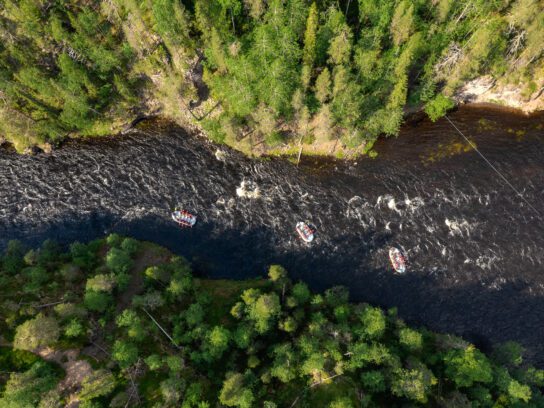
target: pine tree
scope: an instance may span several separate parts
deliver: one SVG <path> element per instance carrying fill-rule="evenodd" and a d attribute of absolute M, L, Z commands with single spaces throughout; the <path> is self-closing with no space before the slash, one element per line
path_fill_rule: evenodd
<path fill-rule="evenodd" d="M 407 40 L 412 32 L 413 28 L 414 11 L 414 7 L 412 3 L 408 0 L 402 0 L 395 10 L 391 24 L 391 33 L 393 37 L 393 42 L 395 46 L 399 46 Z"/>
<path fill-rule="evenodd" d="M 317 98 L 319 102 L 323 104 L 327 102 L 331 94 L 331 77 L 328 68 L 324 68 L 317 78 L 315 85 L 315 93 Z"/>
<path fill-rule="evenodd" d="M 311 68 L 314 63 L 316 55 L 316 39 L 318 23 L 318 15 L 317 6 L 315 2 L 313 2 L 309 9 L 309 12 L 306 24 L 306 29 L 304 37 L 303 63 L 307 66 Z"/>

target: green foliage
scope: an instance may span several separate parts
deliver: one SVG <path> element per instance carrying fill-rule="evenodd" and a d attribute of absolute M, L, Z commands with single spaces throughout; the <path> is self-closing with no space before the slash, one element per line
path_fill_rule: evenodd
<path fill-rule="evenodd" d="M 153 2 L 152 12 L 155 23 L 155 29 L 168 43 L 174 46 L 180 45 L 187 46 L 191 46 L 191 40 L 189 37 L 190 23 L 185 9 L 181 3 L 171 0 L 157 0 Z"/>
<path fill-rule="evenodd" d="M 189 326 L 196 326 L 200 324 L 204 320 L 205 314 L 204 308 L 198 303 L 194 303 L 189 306 L 184 315 L 186 321 Z"/>
<path fill-rule="evenodd" d="M 8 408 L 25 408 L 36 407 L 47 392 L 55 387 L 59 379 L 57 374 L 50 365 L 42 361 L 38 361 L 31 366 L 28 370 L 21 373 L 14 372 L 10 374 L 0 398 L 0 406 Z"/>
<path fill-rule="evenodd" d="M 86 291 L 90 291 L 111 293 L 113 289 L 115 284 L 115 280 L 114 276 L 102 274 L 98 274 L 93 277 L 88 279 L 86 283 Z"/>
<path fill-rule="evenodd" d="M 136 362 L 138 355 L 138 349 L 136 345 L 132 343 L 118 340 L 113 344 L 112 355 L 113 359 L 117 361 L 122 368 L 127 368 Z"/>
<path fill-rule="evenodd" d="M 118 327 L 122 327 L 126 328 L 128 337 L 132 338 L 136 341 L 140 341 L 144 340 L 145 336 L 145 332 L 144 327 L 140 318 L 135 311 L 129 309 L 125 309 L 116 319 L 116 323 Z"/>
<path fill-rule="evenodd" d="M 122 242 L 123 242 L 123 238 L 119 235 L 115 233 L 110 233 L 106 238 L 106 242 L 110 247 L 115 248 L 119 248 Z"/>
<path fill-rule="evenodd" d="M 185 383 L 181 380 L 177 378 L 173 377 L 169 377 L 160 383 L 160 391 L 164 401 L 170 406 L 179 402 L 180 398 L 181 400 L 182 393 L 185 387 Z"/>
<path fill-rule="evenodd" d="M 22 244 L 18 241 L 14 240 L 10 240 L 5 251 L 1 260 L 2 270 L 9 274 L 13 275 L 17 272 L 23 267 L 24 263 L 23 254 L 24 256 L 24 250 Z"/>
<path fill-rule="evenodd" d="M 373 339 L 379 339 L 383 335 L 385 331 L 386 325 L 385 317 L 382 310 L 377 308 L 370 307 L 366 307 L 361 314 L 360 317 L 363 324 L 363 332 L 364 336 Z"/>
<path fill-rule="evenodd" d="M 492 381 L 492 369 L 490 364 L 486 357 L 472 345 L 460 350 L 453 350 L 449 351 L 444 358 L 445 368 L 446 375 L 460 387 L 471 387 L 475 382 L 488 383 Z"/>
<path fill-rule="evenodd" d="M 108 395 L 115 389 L 116 383 L 115 378 L 110 371 L 104 369 L 100 369 L 95 371 L 88 377 L 83 380 L 81 390 L 77 396 L 83 401 L 88 401 L 99 397 Z"/>
<path fill-rule="evenodd" d="M 180 372 L 183 368 L 184 364 L 182 358 L 178 356 L 168 356 L 166 359 L 166 363 L 169 369 L 173 372 Z"/>
<path fill-rule="evenodd" d="M 111 271 L 117 274 L 120 273 L 128 273 L 133 263 L 129 253 L 123 250 L 114 247 L 109 250 L 106 259 L 106 264 Z"/>
<path fill-rule="evenodd" d="M 315 86 L 315 93 L 316 97 L 320 103 L 325 103 L 329 99 L 331 92 L 331 78 L 329 70 L 326 68 L 318 75 Z"/>
<path fill-rule="evenodd" d="M 155 371 L 159 369 L 163 366 L 163 360 L 160 355 L 155 354 L 153 354 L 145 358 L 145 362 L 149 368 L 150 370 Z"/>
<path fill-rule="evenodd" d="M 377 370 L 375 371 L 371 371 L 363 372 L 361 376 L 361 381 L 366 390 L 372 393 L 380 393 L 385 391 L 386 389 L 385 377 L 383 373 Z"/>
<path fill-rule="evenodd" d="M 316 54 L 316 40 L 318 21 L 318 13 L 317 6 L 314 1 L 309 8 L 308 17 L 306 23 L 306 29 L 304 37 L 304 42 L 303 63 L 308 66 L 312 66 L 315 60 Z"/>
<path fill-rule="evenodd" d="M 90 290 L 92 291 L 86 291 L 84 298 L 84 303 L 87 308 L 92 311 L 100 312 L 104 312 L 108 307 L 111 303 L 112 299 L 110 295 L 104 292 L 99 292 Z"/>
<path fill-rule="evenodd" d="M 139 242 L 136 240 L 132 238 L 125 238 L 121 243 L 120 248 L 125 251 L 125 252 L 131 256 L 132 256 L 138 251 L 139 247 Z"/>
<path fill-rule="evenodd" d="M 0 392 L 0 407 L 58 407 L 67 397 L 56 384 L 62 377 L 60 368 L 43 362 L 34 352 L 41 347 L 49 346 L 59 353 L 78 344 L 97 350 L 97 358 L 90 361 L 93 369 L 83 380 L 77 396 L 82 407 L 124 407 L 129 401 L 132 380 L 137 386 L 141 403 L 147 406 L 211 407 L 218 404 L 229 407 L 290 406 L 296 400 L 300 406 L 349 407 L 443 406 L 448 407 L 538 407 L 543 401 L 544 371 L 530 367 L 523 359 L 523 347 L 510 342 L 497 346 L 489 357 L 461 339 L 409 327 L 397 317 L 395 310 L 387 312 L 371 305 L 350 303 L 348 290 L 335 286 L 320 294 L 313 294 L 304 282 L 292 283 L 285 269 L 276 264 L 269 269 L 269 279 L 246 281 L 215 281 L 193 278 L 189 264 L 179 256 L 156 266 L 156 260 L 167 253 L 149 243 L 130 242 L 119 236 L 112 248 L 125 252 L 124 241 L 137 248 L 142 276 L 134 281 L 142 284 L 130 302 L 126 294 L 112 297 L 114 277 L 104 264 L 108 256 L 102 240 L 86 245 L 74 244 L 66 255 L 49 245 L 31 252 L 18 251 L 23 262 L 4 280 L 10 289 L 2 305 L 7 310 L 21 298 L 26 289 L 16 284 L 31 275 L 28 268 L 75 268 L 81 273 L 75 259 L 89 258 L 93 273 L 87 280 L 73 280 L 70 273 L 54 273 L 49 280 L 35 280 L 35 290 L 53 299 L 66 295 L 66 302 L 42 309 L 45 314 L 37 314 L 33 308 L 22 309 L 6 319 L 4 339 L 13 338 L 13 347 L 0 347 L 0 361 L 6 381 Z"/>
<path fill-rule="evenodd" d="M 423 338 L 422 334 L 415 330 L 408 328 L 402 328 L 399 332 L 399 343 L 401 344 L 410 350 L 414 351 L 421 350 L 423 343 Z"/>
<path fill-rule="evenodd" d="M 398 46 L 405 42 L 409 37 L 412 31 L 413 22 L 414 6 L 410 1 L 404 0 L 396 7 L 391 24 L 391 31 L 393 38 L 393 43 Z"/>
<path fill-rule="evenodd" d="M 287 278 L 287 272 L 282 266 L 278 265 L 271 265 L 269 268 L 268 276 L 272 282 L 283 283 L 284 283 L 286 278 Z"/>
<path fill-rule="evenodd" d="M 511 398 L 515 401 L 519 400 L 527 402 L 531 399 L 531 390 L 529 386 L 520 384 L 517 380 L 512 380 L 508 387 L 508 393 Z"/>
<path fill-rule="evenodd" d="M 227 350 L 230 340 L 231 335 L 228 329 L 219 326 L 215 326 L 210 332 L 206 338 L 205 347 L 209 354 L 212 359 L 218 359 Z"/>
<path fill-rule="evenodd" d="M 64 328 L 64 333 L 67 337 L 74 338 L 81 336 L 84 332 L 84 327 L 81 322 L 77 319 L 73 319 L 68 322 L 68 323 Z"/>
<path fill-rule="evenodd" d="M 251 408 L 254 398 L 254 397 L 250 389 L 244 386 L 244 379 L 241 373 L 228 373 L 224 382 L 219 397 L 220 402 L 225 405 L 230 407 Z"/>
<path fill-rule="evenodd" d="M 11 349 L 7 347 L 0 347 L 0 366 L 7 370 L 13 371 L 14 372 L 18 371 L 18 372 L 27 370 L 35 363 L 41 359 L 38 356 L 29 351 L 17 349 Z"/>
<path fill-rule="evenodd" d="M 281 309 L 278 296 L 274 293 L 259 296 L 255 303 L 250 307 L 249 316 L 255 323 L 255 327 L 258 332 L 263 333 L 267 331 L 271 328 L 273 320 L 279 316 Z"/>
<path fill-rule="evenodd" d="M 296 301 L 298 306 L 299 305 L 303 305 L 307 303 L 310 299 L 311 297 L 311 293 L 308 287 L 305 283 L 301 282 L 297 282 L 293 287 L 291 291 L 293 297 Z"/>
<path fill-rule="evenodd" d="M 447 111 L 453 108 L 455 104 L 452 100 L 440 94 L 434 98 L 427 103 L 425 107 L 425 111 L 431 120 L 434 122 L 445 115 L 446 115 Z"/>
<path fill-rule="evenodd" d="M 406 370 L 408 369 L 397 369 L 395 372 L 391 390 L 394 395 L 406 397 L 406 398 L 423 403 L 427 402 L 430 389 L 433 384 L 436 380 L 432 374 L 428 370 L 416 369 Z"/>
<path fill-rule="evenodd" d="M 451 0 L 362 0 L 345 2 L 288 0 L 153 1 L 111 0 L 96 8 L 84 2 L 66 1 L 49 8 L 42 0 L 8 1 L 2 9 L 1 29 L 6 39 L 0 47 L 0 89 L 4 103 L 0 109 L 0 130 L 19 152 L 34 144 L 56 143 L 70 135 L 80 136 L 101 135 L 120 131 L 136 114 L 148 112 L 150 105 L 159 107 L 163 115 L 180 123 L 199 122 L 213 141 L 233 145 L 247 152 L 263 142 L 272 147 L 301 140 L 327 142 L 330 135 L 341 137 L 346 145 L 356 147 L 381 135 L 398 135 L 405 106 L 426 103 L 426 111 L 434 121 L 451 108 L 449 97 L 465 82 L 484 74 L 525 89 L 526 98 L 536 91 L 535 78 L 541 77 L 543 56 L 541 42 L 544 25 L 544 10 L 538 0 L 455 2 Z M 184 113 L 202 90 L 205 82 L 214 101 L 198 106 L 191 119 Z M 194 68 L 197 55 L 204 66 L 202 81 Z M 122 242 L 113 235 L 107 245 L 119 248 Z M 256 120 L 257 111 L 267 112 L 268 120 Z M 296 109 L 291 103 L 298 89 L 301 94 Z M 273 131 L 263 131 L 269 124 Z"/>
<path fill-rule="evenodd" d="M 26 321 L 17 327 L 13 344 L 13 348 L 24 350 L 33 350 L 39 347 L 51 345 L 58 340 L 60 333 L 60 329 L 56 319 L 40 314 L 33 319 L 31 319 Z"/>
<path fill-rule="evenodd" d="M 523 356 L 524 348 L 520 344 L 510 341 L 496 346 L 493 352 L 493 356 L 496 361 L 503 365 L 513 367 L 521 365 L 523 360 Z"/>
<path fill-rule="evenodd" d="M 91 249 L 86 245 L 77 242 L 70 244 L 70 254 L 72 258 L 74 265 L 85 270 L 90 270 L 94 265 L 95 255 Z M 72 273 L 69 270 L 68 273 Z"/>
<path fill-rule="evenodd" d="M 336 399 L 327 406 L 330 408 L 354 408 L 355 406 L 350 398 L 346 397 L 341 397 Z"/>

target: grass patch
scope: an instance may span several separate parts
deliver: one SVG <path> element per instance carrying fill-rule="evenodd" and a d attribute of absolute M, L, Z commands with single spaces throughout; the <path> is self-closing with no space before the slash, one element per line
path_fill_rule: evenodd
<path fill-rule="evenodd" d="M 266 279 L 260 279 L 243 280 L 239 281 L 222 279 L 216 280 L 207 279 L 197 280 L 201 288 L 210 294 L 211 298 L 211 303 L 209 307 L 206 319 L 211 325 L 216 325 L 224 322 L 229 315 L 232 307 L 236 302 L 244 290 L 252 288 L 266 288 L 270 283 Z"/>

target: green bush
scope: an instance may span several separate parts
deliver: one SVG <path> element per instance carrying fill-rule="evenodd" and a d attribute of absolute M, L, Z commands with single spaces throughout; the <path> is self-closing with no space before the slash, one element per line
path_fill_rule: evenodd
<path fill-rule="evenodd" d="M 128 273 L 133 264 L 133 262 L 129 254 L 123 250 L 114 247 L 109 250 L 106 257 L 106 264 L 110 270 L 114 273 L 118 274 L 123 273 Z"/>
<path fill-rule="evenodd" d="M 95 292 L 97 291 L 86 291 L 84 298 L 84 303 L 87 308 L 92 311 L 100 312 L 104 312 L 112 302 L 112 297 L 108 294 L 104 292 Z"/>
<path fill-rule="evenodd" d="M 60 332 L 59 326 L 55 318 L 39 314 L 33 319 L 28 320 L 19 326 L 17 327 L 13 344 L 14 348 L 18 349 L 31 351 L 41 346 L 47 346 L 53 344 L 58 340 Z"/>
<path fill-rule="evenodd" d="M 112 248 L 119 248 L 122 242 L 123 242 L 123 238 L 119 235 L 115 233 L 112 233 L 106 237 L 106 243 Z"/>
<path fill-rule="evenodd" d="M 116 340 L 113 346 L 112 353 L 112 358 L 118 362 L 121 368 L 127 368 L 136 362 L 138 355 L 138 349 L 136 345 L 132 343 L 120 340 Z"/>
<path fill-rule="evenodd" d="M 138 241 L 132 238 L 124 238 L 120 246 L 122 250 L 123 250 L 131 256 L 132 256 L 138 251 L 139 247 L 140 246 Z"/>
<path fill-rule="evenodd" d="M 425 106 L 425 111 L 429 117 L 433 122 L 446 115 L 447 111 L 451 109 L 455 106 L 455 102 L 449 98 L 439 93 L 437 96 L 428 102 Z"/>
<path fill-rule="evenodd" d="M 116 388 L 116 379 L 110 371 L 104 369 L 100 369 L 95 371 L 88 377 L 83 380 L 81 390 L 78 395 L 78 398 L 83 401 L 89 401 L 93 399 L 108 395 Z"/>
<path fill-rule="evenodd" d="M 0 398 L 0 406 L 8 408 L 15 407 L 37 407 L 41 400 L 46 394 L 46 393 L 54 388 L 59 380 L 59 376 L 49 364 L 42 361 L 37 361 L 27 370 L 21 373 L 14 372 L 10 374 Z"/>
<path fill-rule="evenodd" d="M 71 338 L 75 338 L 81 336 L 84 332 L 84 327 L 81 322 L 77 319 L 73 319 L 68 322 L 68 323 L 64 328 L 64 333 L 67 337 Z"/>

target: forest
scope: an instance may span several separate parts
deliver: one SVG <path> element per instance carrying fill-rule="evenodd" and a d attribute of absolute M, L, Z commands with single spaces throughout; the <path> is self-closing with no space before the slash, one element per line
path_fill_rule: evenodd
<path fill-rule="evenodd" d="M 406 109 L 423 107 L 433 121 L 455 105 L 451 99 L 458 88 L 468 80 L 486 74 L 502 83 L 515 84 L 528 96 L 537 91 L 537 80 L 544 77 L 542 34 L 544 30 L 544 1 L 538 0 L 180 0 L 3 0 L 0 4 L 0 141 L 10 141 L 20 153 L 36 145 L 48 150 L 68 138 L 109 135 L 121 132 L 138 116 L 154 114 L 204 132 L 212 139 L 252 154 L 257 146 L 317 144 L 338 141 L 347 147 L 370 147 L 379 135 L 397 135 Z"/>
<path fill-rule="evenodd" d="M 242 281 L 200 279 L 186 260 L 154 244 L 112 234 L 85 244 L 76 242 L 64 248 L 49 240 L 31 250 L 12 240 L 0 258 L 0 284 L 3 289 L 0 300 L 0 408 L 55 408 L 77 403 L 82 408 L 142 406 L 147 407 L 322 407 L 339 408 L 362 407 L 543 407 L 544 370 L 533 368 L 523 360 L 523 347 L 512 342 L 496 345 L 486 354 L 462 338 L 406 325 L 392 308 L 386 311 L 370 305 L 350 303 L 346 288 L 336 287 L 314 294 L 305 283 L 292 281 L 282 266 L 271 265 L 266 278 Z"/>

